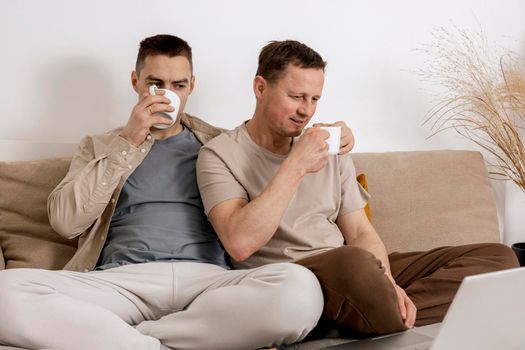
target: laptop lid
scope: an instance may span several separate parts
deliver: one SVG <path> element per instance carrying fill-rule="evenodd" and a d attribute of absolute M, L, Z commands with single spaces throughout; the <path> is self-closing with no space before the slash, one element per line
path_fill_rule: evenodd
<path fill-rule="evenodd" d="M 489 350 L 499 349 L 512 350 L 525 349 L 525 267 L 465 277 L 447 313 L 437 336 L 431 348 L 433 350 L 445 350 L 466 349 Z"/>

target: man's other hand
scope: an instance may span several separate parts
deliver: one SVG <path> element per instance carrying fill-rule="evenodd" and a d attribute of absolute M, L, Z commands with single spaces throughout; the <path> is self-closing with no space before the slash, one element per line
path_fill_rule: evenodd
<path fill-rule="evenodd" d="M 416 319 L 417 308 L 410 298 L 407 295 L 403 288 L 402 288 L 396 284 L 394 284 L 397 296 L 398 304 L 401 316 L 405 326 L 408 328 L 412 328 L 414 326 Z"/>
<path fill-rule="evenodd" d="M 352 150 L 355 144 L 355 140 L 352 131 L 346 124 L 344 121 L 338 121 L 334 123 L 319 123 L 313 124 L 313 127 L 328 126 L 341 126 L 341 137 L 339 153 L 337 154 L 342 155 L 348 153 Z"/>

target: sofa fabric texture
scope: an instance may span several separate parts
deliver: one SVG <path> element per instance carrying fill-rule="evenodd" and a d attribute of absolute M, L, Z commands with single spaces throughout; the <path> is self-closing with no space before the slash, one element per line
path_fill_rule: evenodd
<path fill-rule="evenodd" d="M 31 161 L 11 162 L 0 162 L 0 249 L 4 255 L 0 267 L 5 264 L 5 268 L 38 267 L 48 269 L 61 269 L 74 253 L 77 246 L 77 240 L 70 240 L 63 238 L 53 231 L 49 223 L 47 213 L 47 198 L 49 194 L 58 184 L 67 172 L 70 161 L 69 157 Z"/>
<path fill-rule="evenodd" d="M 357 173 L 366 173 L 369 190 L 372 223 L 385 243 L 388 253 L 396 251 L 403 252 L 427 250 L 441 246 L 489 242 L 500 242 L 500 237 L 496 204 L 492 187 L 483 157 L 478 151 L 417 151 L 415 152 L 355 153 L 353 157 Z"/>
<path fill-rule="evenodd" d="M 352 155 L 358 173 L 365 173 L 371 199 L 370 204 L 372 223 L 382 238 L 389 253 L 395 251 L 414 251 L 427 250 L 438 246 L 500 241 L 495 201 L 483 158 L 479 152 L 469 151 L 420 151 L 416 152 L 358 153 Z M 55 233 L 48 222 L 46 206 L 47 196 L 66 174 L 70 158 L 55 158 L 34 161 L 0 162 L 0 258 L 3 254 L 0 268 L 35 267 L 50 269 L 61 269 L 73 254 L 77 245 L 77 240 L 68 240 Z"/>

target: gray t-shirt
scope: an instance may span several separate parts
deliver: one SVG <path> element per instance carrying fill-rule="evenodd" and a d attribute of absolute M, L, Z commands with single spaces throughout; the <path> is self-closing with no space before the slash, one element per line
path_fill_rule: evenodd
<path fill-rule="evenodd" d="M 144 160 L 128 179 L 121 192 L 110 226 L 107 239 L 97 264 L 97 269 L 106 269 L 122 265 L 155 261 L 188 261 L 209 263 L 228 268 L 224 251 L 203 210 L 203 206 L 196 182 L 195 164 L 201 144 L 186 127 L 181 133 L 164 140 L 157 140 Z"/>

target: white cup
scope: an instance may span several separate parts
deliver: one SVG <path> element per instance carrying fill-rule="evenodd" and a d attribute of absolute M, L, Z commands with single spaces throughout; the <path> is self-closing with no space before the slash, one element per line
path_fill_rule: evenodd
<path fill-rule="evenodd" d="M 329 126 L 331 127 L 322 126 L 321 129 L 328 131 L 330 135 L 328 139 L 325 141 L 327 142 L 329 146 L 328 153 L 330 155 L 336 155 L 339 153 L 340 143 L 341 131 L 341 127 L 339 126 Z"/>
<path fill-rule="evenodd" d="M 174 107 L 174 112 L 158 112 L 154 113 L 154 115 L 163 117 L 171 120 L 171 124 L 154 124 L 153 127 L 160 129 L 165 129 L 171 127 L 176 121 L 180 105 L 180 99 L 177 94 L 170 90 L 164 89 L 158 89 L 155 85 L 151 85 L 149 89 L 150 95 L 156 95 L 156 90 L 162 90 L 165 92 L 164 95 L 166 97 L 171 101 L 170 105 Z"/>

